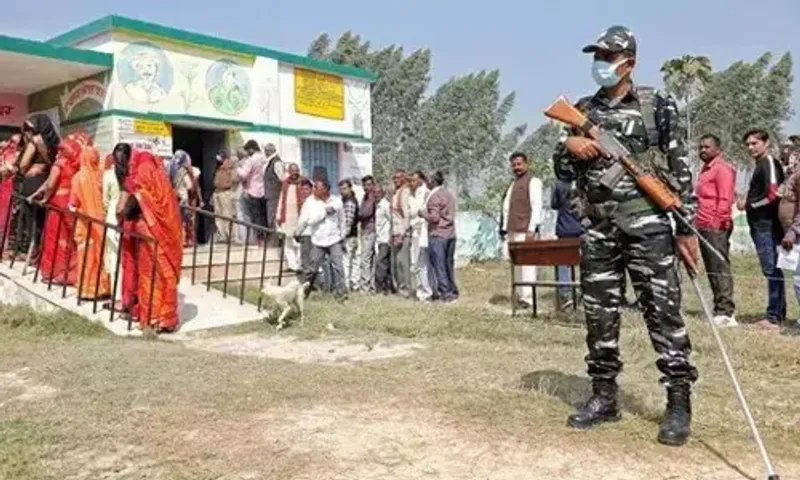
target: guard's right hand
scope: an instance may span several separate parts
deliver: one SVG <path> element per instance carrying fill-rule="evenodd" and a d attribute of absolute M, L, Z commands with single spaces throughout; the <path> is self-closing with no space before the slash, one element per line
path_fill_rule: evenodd
<path fill-rule="evenodd" d="M 582 160 L 593 160 L 602 157 L 603 155 L 602 149 L 598 143 L 590 138 L 579 136 L 569 136 L 565 142 L 565 146 L 568 152 L 575 157 Z"/>

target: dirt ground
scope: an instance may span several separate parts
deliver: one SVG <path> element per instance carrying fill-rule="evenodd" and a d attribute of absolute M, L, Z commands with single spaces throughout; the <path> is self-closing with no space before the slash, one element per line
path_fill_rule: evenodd
<path fill-rule="evenodd" d="M 576 317 L 509 318 L 506 313 L 507 271 L 500 264 L 470 266 L 458 272 L 464 299 L 451 306 L 424 305 L 393 298 L 352 296 L 346 306 L 320 298 L 310 301 L 305 325 L 278 333 L 265 322 L 198 335 L 176 342 L 109 337 L 104 330 L 71 316 L 39 316 L 23 309 L 0 308 L 0 479 L 224 479 L 361 480 L 384 479 L 724 479 L 765 479 L 763 467 L 734 398 L 708 328 L 696 317 L 697 303 L 687 291 L 686 309 L 701 379 L 694 394 L 694 438 L 680 450 L 657 445 L 655 437 L 664 402 L 651 349 L 637 314 L 626 314 L 621 342 L 626 365 L 622 380 L 624 420 L 584 433 L 565 428 L 566 415 L 589 393 L 589 383 L 583 372 L 583 332 Z M 743 327 L 725 332 L 739 375 L 782 479 L 800 478 L 797 450 L 800 418 L 797 341 Z M 736 260 L 739 317 L 749 321 L 759 316 L 763 286 L 750 261 Z"/>

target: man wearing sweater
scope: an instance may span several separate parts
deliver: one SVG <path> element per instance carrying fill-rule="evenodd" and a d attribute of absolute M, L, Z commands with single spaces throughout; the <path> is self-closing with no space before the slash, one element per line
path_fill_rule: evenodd
<path fill-rule="evenodd" d="M 778 215 L 779 196 L 777 191 L 784 180 L 784 173 L 781 164 L 769 154 L 770 143 L 768 133 L 762 130 L 751 130 L 744 135 L 743 139 L 755 165 L 745 203 L 746 213 L 752 239 L 756 248 L 764 275 L 768 284 L 768 304 L 765 317 L 755 325 L 768 330 L 778 331 L 786 315 L 786 307 L 783 271 L 777 267 L 777 248 L 781 243 L 783 232 Z"/>

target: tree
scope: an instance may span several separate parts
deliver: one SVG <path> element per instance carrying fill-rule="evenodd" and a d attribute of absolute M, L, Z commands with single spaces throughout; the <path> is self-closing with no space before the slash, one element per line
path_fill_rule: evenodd
<path fill-rule="evenodd" d="M 747 162 L 748 155 L 743 146 L 742 137 L 751 128 L 760 128 L 766 130 L 777 142 L 782 136 L 782 123 L 790 118 L 792 112 L 791 108 L 792 56 L 787 52 L 772 67 L 772 54 L 766 53 L 752 63 L 741 61 L 735 62 L 726 69 L 713 74 L 705 91 L 695 99 L 693 109 L 695 138 L 708 133 L 718 135 L 730 159 L 743 164 Z"/>
<path fill-rule="evenodd" d="M 346 31 L 338 40 L 335 47 L 331 50 L 331 40 L 327 34 L 322 34 L 313 41 L 309 49 L 309 57 L 366 68 L 378 74 L 378 78 L 371 91 L 372 132 L 374 175 L 381 180 L 388 180 L 395 168 L 404 166 L 403 156 L 407 142 L 413 135 L 419 107 L 429 83 L 430 61 L 430 50 L 420 49 L 406 56 L 401 46 L 391 45 L 379 50 L 371 50 L 369 42 L 363 42 L 359 36 Z"/>
<path fill-rule="evenodd" d="M 518 126 L 510 132 L 506 134 L 495 150 L 491 163 L 480 177 L 481 186 L 475 189 L 481 194 L 469 197 L 464 208 L 494 213 L 498 212 L 501 206 L 502 199 L 512 179 L 509 164 L 509 157 L 512 152 L 522 152 L 527 156 L 532 174 L 543 181 L 545 189 L 552 188 L 555 182 L 552 161 L 555 148 L 563 128 L 555 122 L 549 122 L 539 126 L 520 142 L 527 129 L 525 125 Z"/>
<path fill-rule="evenodd" d="M 700 56 L 684 55 L 681 57 L 667 60 L 661 67 L 661 71 L 666 89 L 671 93 L 680 101 L 687 104 L 698 95 L 704 91 L 711 79 L 712 71 L 711 61 L 707 56 Z"/>
<path fill-rule="evenodd" d="M 396 168 L 444 171 L 450 177 L 451 185 L 462 197 L 467 197 L 476 174 L 485 170 L 498 146 L 508 116 L 514 105 L 515 96 L 513 92 L 504 97 L 500 96 L 499 71 L 479 72 L 451 78 L 426 99 L 425 94 L 429 85 L 430 50 L 419 49 L 406 57 L 401 46 L 392 45 L 378 50 L 371 49 L 370 44 L 351 32 L 345 32 L 331 48 L 331 39 L 324 33 L 310 44 L 309 55 L 316 58 L 365 68 L 378 73 L 378 80 L 372 87 L 373 171 L 378 180 L 387 181 Z"/>
<path fill-rule="evenodd" d="M 484 169 L 489 162 L 497 144 L 501 139 L 503 126 L 514 102 L 514 93 L 510 94 L 501 100 L 499 92 L 499 71 L 488 72 L 482 72 L 454 78 L 440 86 L 435 93 L 421 104 L 413 140 L 405 160 L 415 168 L 423 168 L 429 170 L 440 170 L 449 176 L 451 187 L 462 197 L 469 197 L 469 189 L 476 174 Z"/>
<path fill-rule="evenodd" d="M 690 140 L 694 137 L 692 129 L 693 123 L 693 102 L 707 87 L 712 77 L 712 68 L 710 59 L 705 56 L 684 55 L 678 58 L 669 59 L 661 66 L 661 71 L 666 90 L 674 95 L 678 101 L 682 103 L 687 135 Z M 689 146 L 692 153 L 693 141 Z"/>

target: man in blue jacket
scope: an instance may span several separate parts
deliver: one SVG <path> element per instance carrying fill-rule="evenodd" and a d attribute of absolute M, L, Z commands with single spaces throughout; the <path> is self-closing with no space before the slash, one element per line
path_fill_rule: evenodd
<path fill-rule="evenodd" d="M 571 211 L 570 198 L 571 184 L 567 182 L 558 181 L 552 191 L 550 203 L 550 208 L 557 211 L 557 219 L 555 233 L 558 238 L 576 238 L 581 236 L 582 232 L 582 228 L 579 218 Z M 556 290 L 562 310 L 572 306 L 574 300 L 572 297 L 572 288 L 567 286 L 561 286 Z M 557 280 L 560 282 L 572 282 L 571 270 L 569 266 L 560 265 L 557 269 Z"/>

